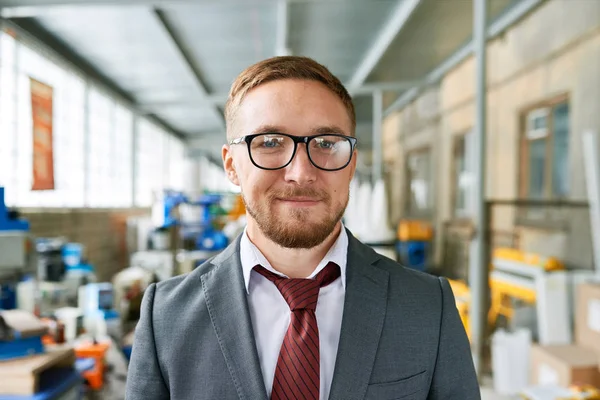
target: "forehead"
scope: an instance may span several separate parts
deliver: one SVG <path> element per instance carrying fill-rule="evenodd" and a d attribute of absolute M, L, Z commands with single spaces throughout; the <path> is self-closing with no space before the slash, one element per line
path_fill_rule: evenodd
<path fill-rule="evenodd" d="M 323 84 L 315 81 L 301 80 L 280 80 L 263 84 L 249 91 L 240 105 L 237 114 L 237 118 L 240 127 L 247 132 L 251 132 L 263 126 L 278 126 L 293 134 L 304 134 L 308 131 L 314 131 L 326 126 L 338 126 L 344 134 L 351 135 L 351 121 L 346 108 L 340 98 Z"/>

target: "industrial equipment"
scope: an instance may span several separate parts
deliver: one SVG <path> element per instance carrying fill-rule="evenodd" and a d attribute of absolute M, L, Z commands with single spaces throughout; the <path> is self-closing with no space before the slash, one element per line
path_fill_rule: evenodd
<path fill-rule="evenodd" d="M 6 360 L 44 353 L 44 349 L 42 341 L 42 336 L 46 334 L 48 329 L 43 323 L 30 313 L 20 310 L 5 310 L 0 312 L 0 360 Z"/>
<path fill-rule="evenodd" d="M 397 231 L 397 250 L 399 262 L 406 267 L 422 271 L 426 271 L 429 263 L 429 254 L 431 246 L 431 242 L 433 237 L 433 230 L 430 224 L 424 221 L 412 220 L 404 220 L 399 223 Z"/>
<path fill-rule="evenodd" d="M 13 309 L 17 307 L 17 287 L 20 281 L 28 274 L 35 274 L 36 270 L 35 263 L 35 255 L 27 221 L 20 219 L 16 213 L 8 210 L 4 201 L 4 188 L 0 186 L 0 303 L 0 309 Z"/>
<path fill-rule="evenodd" d="M 539 343 L 543 345 L 558 344 L 568 344 L 572 342 L 572 292 L 577 274 L 566 271 L 563 264 L 555 258 L 528 253 L 518 250 L 506 248 L 499 248 L 494 251 L 492 259 L 492 269 L 490 276 L 491 304 L 488 316 L 488 322 L 493 326 L 500 314 L 509 320 L 515 316 L 514 300 L 520 301 L 535 308 L 536 329 Z"/>
<path fill-rule="evenodd" d="M 67 242 L 66 238 L 60 237 L 55 238 L 36 238 L 35 244 L 38 263 L 37 276 L 40 281 L 53 282 L 60 282 L 64 277 L 66 270 L 66 266 L 63 255 L 63 249 Z"/>
<path fill-rule="evenodd" d="M 103 337 L 110 336 L 119 339 L 122 334 L 121 323 L 119 313 L 115 310 L 113 284 L 106 282 L 94 283 L 79 287 L 78 305 L 83 314 L 83 320 L 85 331 L 93 337 Z"/>

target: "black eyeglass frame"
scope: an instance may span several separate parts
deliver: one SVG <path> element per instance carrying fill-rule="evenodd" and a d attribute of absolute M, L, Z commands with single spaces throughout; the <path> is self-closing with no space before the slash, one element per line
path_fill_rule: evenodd
<path fill-rule="evenodd" d="M 247 135 L 229 141 L 229 145 L 233 145 L 240 144 L 244 142 L 247 144 L 247 148 L 250 159 L 254 166 L 260 169 L 267 170 L 277 170 L 285 168 L 293 161 L 297 150 L 297 145 L 300 143 L 305 143 L 308 157 L 313 166 L 321 170 L 332 172 L 341 170 L 347 167 L 351 162 L 357 142 L 357 138 L 340 134 L 330 133 L 332 134 L 322 134 L 307 136 L 295 136 L 283 133 L 273 132 L 271 133 L 262 133 Z M 270 168 L 262 167 L 256 163 L 252 156 L 251 148 L 250 146 L 253 139 L 260 136 L 264 136 L 267 135 L 276 135 L 288 137 L 294 142 L 294 150 L 288 162 L 283 166 L 276 168 Z M 338 168 L 330 169 L 319 167 L 313 160 L 310 154 L 308 147 L 309 142 L 314 139 L 323 136 L 330 136 L 343 138 L 350 142 L 351 148 L 350 156 L 345 164 Z"/>

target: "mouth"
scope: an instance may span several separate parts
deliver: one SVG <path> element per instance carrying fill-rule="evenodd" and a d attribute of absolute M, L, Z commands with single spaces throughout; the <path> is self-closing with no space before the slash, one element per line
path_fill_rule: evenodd
<path fill-rule="evenodd" d="M 278 198 L 277 200 L 285 204 L 293 206 L 302 207 L 314 206 L 321 202 L 321 199 L 309 197 L 290 197 L 286 198 Z"/>

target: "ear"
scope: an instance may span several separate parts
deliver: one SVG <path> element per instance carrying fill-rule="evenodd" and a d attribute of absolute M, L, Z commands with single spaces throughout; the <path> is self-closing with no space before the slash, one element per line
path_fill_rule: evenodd
<path fill-rule="evenodd" d="M 351 181 L 354 177 L 356 169 L 357 163 L 358 154 L 358 150 L 356 149 L 355 149 L 349 165 L 348 168 L 350 168 L 351 173 L 350 175 L 350 179 Z"/>
<path fill-rule="evenodd" d="M 230 182 L 237 186 L 240 186 L 239 179 L 237 173 L 235 169 L 235 165 L 233 159 L 233 155 L 230 146 L 226 144 L 222 148 L 222 157 L 224 169 L 228 178 Z"/>

